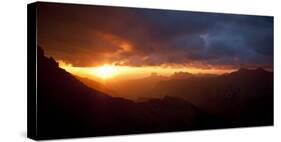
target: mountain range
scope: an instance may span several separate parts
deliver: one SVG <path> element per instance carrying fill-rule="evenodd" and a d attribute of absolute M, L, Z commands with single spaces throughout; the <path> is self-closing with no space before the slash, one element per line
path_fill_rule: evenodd
<path fill-rule="evenodd" d="M 189 101 L 190 103 L 207 112 L 223 118 L 235 126 L 273 125 L 273 73 L 260 68 L 254 69 L 248 69 L 242 68 L 237 71 L 219 76 L 207 77 L 196 77 L 180 79 L 164 80 L 160 81 L 151 91 L 148 95 L 159 96 L 157 97 L 170 96 L 174 96 L 182 98 Z"/>
<path fill-rule="evenodd" d="M 51 57 L 46 57 L 42 48 L 38 46 L 37 53 L 37 134 L 40 139 L 66 138 L 73 137 L 103 136 L 108 135 L 131 134 L 142 133 L 163 132 L 189 130 L 207 129 L 222 128 L 231 126 L 226 121 L 199 108 L 186 100 L 177 97 L 167 96 L 160 98 L 151 99 L 140 102 L 136 102 L 123 98 L 110 96 L 101 89 L 92 88 L 86 85 L 74 76 L 63 69 L 59 68 L 58 63 Z"/>

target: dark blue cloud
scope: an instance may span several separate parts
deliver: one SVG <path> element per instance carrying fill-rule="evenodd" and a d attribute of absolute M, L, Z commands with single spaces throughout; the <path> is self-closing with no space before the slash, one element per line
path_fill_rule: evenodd
<path fill-rule="evenodd" d="M 48 53 L 56 58 L 62 59 L 77 66 L 89 66 L 102 61 L 113 62 L 120 60 L 127 60 L 126 64 L 135 66 L 144 65 L 179 64 L 201 63 L 203 64 L 224 65 L 257 64 L 264 65 L 273 64 L 273 17 L 225 14 L 159 10 L 111 7 L 95 6 L 64 5 L 60 4 L 42 4 L 39 7 L 39 34 L 39 42 Z M 122 52 L 120 45 L 123 42 L 127 42 L 132 46 L 133 50 L 129 52 Z M 112 54 L 116 53 L 111 56 L 103 56 Z"/>

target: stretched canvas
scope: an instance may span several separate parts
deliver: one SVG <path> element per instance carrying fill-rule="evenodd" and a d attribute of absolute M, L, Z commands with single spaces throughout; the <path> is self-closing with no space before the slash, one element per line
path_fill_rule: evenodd
<path fill-rule="evenodd" d="M 28 137 L 35 139 L 49 139 L 116 135 L 184 131 L 259 126 L 273 126 L 273 16 L 266 16 L 244 15 L 155 9 L 120 7 L 55 3 L 41 2 L 36 2 L 28 5 Z"/>

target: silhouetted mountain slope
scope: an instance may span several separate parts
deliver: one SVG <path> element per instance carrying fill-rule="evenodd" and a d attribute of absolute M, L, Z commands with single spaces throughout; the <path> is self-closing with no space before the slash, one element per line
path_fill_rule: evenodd
<path fill-rule="evenodd" d="M 269 125 L 273 125 L 273 73 L 264 70 L 260 68 L 255 70 L 241 69 L 235 72 L 230 73 L 215 77 L 200 77 L 184 79 L 172 80 L 168 80 L 159 82 L 150 94 L 157 94 L 159 97 L 164 96 L 176 96 L 184 98 L 193 104 L 201 109 L 213 114 L 224 118 L 233 124 L 233 126 L 238 126 Z"/>
<path fill-rule="evenodd" d="M 184 100 L 171 97 L 165 97 L 162 99 L 151 100 L 140 103 L 136 103 L 132 101 L 120 98 L 115 98 L 94 89 L 88 87 L 66 71 L 58 67 L 58 65 L 53 58 L 48 58 L 44 56 L 44 51 L 38 46 L 37 63 L 37 80 L 38 84 L 37 89 L 37 130 L 37 134 L 40 139 L 90 136 L 124 134 L 158 132 L 182 130 L 204 129 L 226 127 L 223 122 L 219 119 L 209 115 Z"/>

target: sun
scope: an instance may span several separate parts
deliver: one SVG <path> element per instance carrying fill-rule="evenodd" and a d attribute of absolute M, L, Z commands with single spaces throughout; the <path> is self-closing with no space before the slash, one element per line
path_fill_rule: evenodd
<path fill-rule="evenodd" d="M 117 73 L 118 70 L 117 67 L 113 66 L 115 65 L 103 64 L 105 65 L 95 68 L 94 73 L 95 75 L 103 79 L 108 79 L 114 77 Z"/>

